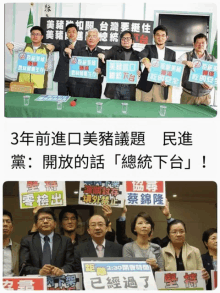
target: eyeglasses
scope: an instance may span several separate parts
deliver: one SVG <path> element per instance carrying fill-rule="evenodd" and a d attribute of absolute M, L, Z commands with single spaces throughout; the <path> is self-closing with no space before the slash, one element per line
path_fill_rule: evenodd
<path fill-rule="evenodd" d="M 185 234 L 185 231 L 174 231 L 170 232 L 170 234 L 177 235 L 178 234 L 182 235 Z"/>
<path fill-rule="evenodd" d="M 125 40 L 129 41 L 133 38 L 129 37 L 122 37 L 122 39 L 120 40 L 127 41 Z"/>
<path fill-rule="evenodd" d="M 93 224 L 89 225 L 90 227 L 95 228 L 97 226 L 101 228 L 107 225 L 103 223 L 91 223 Z"/>
<path fill-rule="evenodd" d="M 38 36 L 36 37 L 43 35 L 39 33 L 31 33 L 32 36 Z"/>
<path fill-rule="evenodd" d="M 38 219 L 39 222 L 44 222 L 45 220 L 47 221 L 51 221 L 55 220 L 51 217 L 46 217 Z"/>

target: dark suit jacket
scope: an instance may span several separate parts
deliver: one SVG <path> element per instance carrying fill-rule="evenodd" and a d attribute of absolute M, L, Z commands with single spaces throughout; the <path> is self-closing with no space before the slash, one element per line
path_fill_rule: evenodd
<path fill-rule="evenodd" d="M 81 257 L 97 257 L 97 254 L 93 243 L 92 240 L 87 241 L 89 242 L 82 243 L 76 247 L 75 246 L 74 253 L 74 260 L 75 258 L 74 265 L 74 271 L 77 272 L 82 272 L 81 261 Z M 104 253 L 104 257 L 122 257 L 122 245 L 106 240 L 105 250 Z"/>
<path fill-rule="evenodd" d="M 206 254 L 204 254 L 201 256 L 202 258 L 204 268 L 206 269 L 210 276 L 210 279 L 209 279 L 207 284 L 206 287 L 207 290 L 212 290 L 211 285 L 211 270 L 214 270 L 212 262 L 212 259 L 208 251 Z"/>
<path fill-rule="evenodd" d="M 151 90 L 154 83 L 149 81 L 147 81 L 148 74 L 148 70 L 145 68 L 142 73 L 141 76 L 141 77 L 137 86 L 137 88 L 145 92 L 149 92 Z M 146 45 L 144 50 L 140 52 L 139 57 L 140 55 L 140 59 L 146 57 L 151 61 L 152 58 L 158 59 L 158 55 L 156 45 Z M 172 50 L 165 47 L 165 55 L 164 60 L 167 61 L 175 62 L 176 60 L 176 53 Z M 164 98 L 167 99 L 168 97 L 168 87 L 165 87 L 164 90 Z"/>
<path fill-rule="evenodd" d="M 43 254 L 42 251 L 41 240 L 38 232 L 35 233 L 22 238 L 20 245 L 20 255 L 19 264 L 21 269 L 22 265 L 24 264 L 23 274 L 28 275 L 35 274 L 39 274 L 39 271 L 42 267 L 42 258 Z M 69 273 L 73 272 L 73 267 L 72 267 L 74 260 L 73 250 L 73 246 L 70 238 L 54 233 L 53 242 L 52 255 L 52 259 L 51 264 L 64 270 L 65 273 Z"/>
<path fill-rule="evenodd" d="M 124 49 L 120 46 L 113 46 L 111 49 L 107 50 L 104 51 L 106 60 L 110 59 L 113 60 L 125 60 L 125 56 Z M 107 83 L 106 86 L 105 93 L 104 91 L 105 96 L 109 98 L 114 99 L 115 92 L 116 86 L 118 84 L 111 83 Z M 135 100 L 136 85 L 134 84 L 128 84 L 129 88 L 131 100 Z M 131 54 L 129 61 L 139 61 L 139 52 L 132 49 Z M 139 70 L 141 70 L 140 66 L 139 65 Z"/>
<path fill-rule="evenodd" d="M 68 47 L 70 44 L 69 40 L 61 40 L 61 41 L 53 43 L 54 47 L 55 45 L 55 50 L 53 51 L 59 51 L 59 59 L 57 67 L 55 73 L 53 81 L 64 83 L 65 83 L 68 81 L 69 75 L 69 62 L 66 61 L 66 57 L 64 54 L 64 49 Z M 85 42 L 79 41 L 77 41 L 75 45 L 75 47 L 72 51 L 74 56 L 74 52 L 78 50 L 84 45 L 85 45 Z"/>

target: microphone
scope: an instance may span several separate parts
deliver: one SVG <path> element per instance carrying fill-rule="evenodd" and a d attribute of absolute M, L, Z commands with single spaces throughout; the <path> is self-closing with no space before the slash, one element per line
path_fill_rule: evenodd
<path fill-rule="evenodd" d="M 26 261 L 24 261 L 21 266 L 21 270 L 19 272 L 19 276 L 22 276 L 22 272 L 24 268 L 26 265 Z"/>
<path fill-rule="evenodd" d="M 77 99 L 74 99 L 74 100 L 70 102 L 70 106 L 74 107 L 75 105 L 76 107 L 76 103 Z"/>

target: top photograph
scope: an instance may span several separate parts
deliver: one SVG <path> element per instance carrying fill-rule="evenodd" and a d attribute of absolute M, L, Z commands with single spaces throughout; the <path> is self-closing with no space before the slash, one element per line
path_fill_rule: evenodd
<path fill-rule="evenodd" d="M 5 117 L 12 118 L 162 118 L 211 118 L 217 116 L 217 8 L 215 4 L 209 3 L 191 3 L 188 11 L 183 11 L 183 6 L 178 3 L 162 3 L 158 5 L 137 2 L 128 4 L 118 3 L 9 3 L 5 4 L 5 75 Z"/>

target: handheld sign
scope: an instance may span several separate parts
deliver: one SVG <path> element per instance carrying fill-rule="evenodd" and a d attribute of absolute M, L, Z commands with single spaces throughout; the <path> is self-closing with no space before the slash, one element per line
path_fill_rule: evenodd
<path fill-rule="evenodd" d="M 156 282 L 158 290 L 188 290 L 204 290 L 206 289 L 206 285 L 205 281 L 202 277 L 202 273 L 201 270 L 197 270 L 193 271 L 174 271 L 156 272 L 155 275 Z"/>
<path fill-rule="evenodd" d="M 143 206 L 165 206 L 166 201 L 165 188 L 165 182 L 163 181 L 126 181 L 126 188 L 125 192 L 126 198 L 126 205 Z"/>
<path fill-rule="evenodd" d="M 139 62 L 137 61 L 124 61 L 118 60 L 120 61 L 111 60 L 107 60 L 106 71 L 106 82 L 109 83 L 128 84 L 136 84 L 137 82 L 137 72 L 139 68 Z"/>
<path fill-rule="evenodd" d="M 157 289 L 151 268 L 151 266 L 146 263 L 146 261 L 134 259 L 124 260 L 121 258 L 117 258 L 117 260 L 114 258 L 82 258 L 82 265 L 84 280 L 84 284 L 85 290 L 110 289 L 108 290 L 117 289 L 124 290 L 122 289 L 151 290 L 155 290 Z"/>
<path fill-rule="evenodd" d="M 47 61 L 47 55 L 43 54 L 39 54 L 22 52 L 18 54 L 17 72 L 24 73 L 34 74 L 43 75 L 45 74 L 45 65 Z"/>
<path fill-rule="evenodd" d="M 80 204 L 98 206 L 105 205 L 109 205 L 115 207 L 123 207 L 124 200 L 124 196 L 122 193 L 122 189 L 123 183 L 118 181 L 82 181 L 81 183 L 80 181 L 79 199 L 78 203 Z"/>
<path fill-rule="evenodd" d="M 151 60 L 151 65 L 150 72 L 149 72 L 147 80 L 150 81 L 160 84 L 163 80 L 167 86 L 168 85 L 179 87 L 181 86 L 181 83 L 184 66 L 183 64 L 179 64 L 174 62 L 166 61 L 153 58 Z"/>
<path fill-rule="evenodd" d="M 49 207 L 66 206 L 66 197 L 65 182 L 53 181 L 20 181 L 19 184 L 20 207 L 22 209 L 30 208 L 34 208 L 38 206 Z"/>
<path fill-rule="evenodd" d="M 98 58 L 96 57 L 88 57 L 74 56 L 70 59 L 69 68 L 69 76 L 72 77 L 79 78 L 94 79 L 98 79 L 98 73 L 95 72 L 95 69 L 98 68 Z"/>
<path fill-rule="evenodd" d="M 206 61 L 198 59 L 193 59 L 193 63 L 194 65 L 193 70 L 190 70 L 190 72 L 189 81 L 192 82 L 201 84 L 205 83 L 211 86 L 216 86 L 217 84 L 217 63 L 213 62 Z"/>

